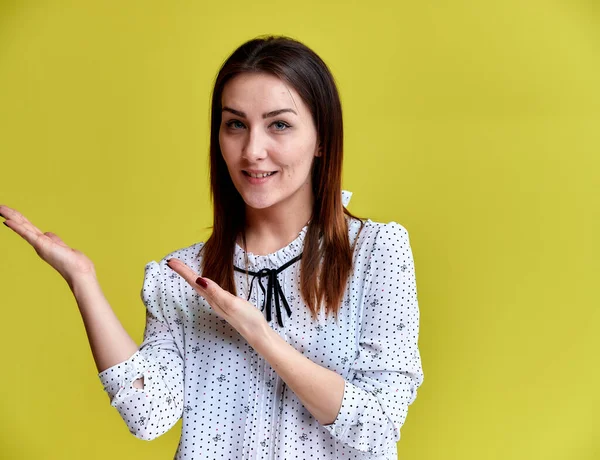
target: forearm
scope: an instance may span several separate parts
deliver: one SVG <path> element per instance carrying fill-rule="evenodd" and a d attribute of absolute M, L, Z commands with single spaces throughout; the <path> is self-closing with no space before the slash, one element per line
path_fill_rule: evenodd
<path fill-rule="evenodd" d="M 128 359 L 138 350 L 138 346 L 128 334 L 116 316 L 104 295 L 96 277 L 91 275 L 87 275 L 72 280 L 68 283 L 75 297 L 82 317 L 96 365 L 99 373 L 104 370 Z M 139 388 L 143 388 L 143 383 L 139 380 L 133 385 Z"/>
<path fill-rule="evenodd" d="M 334 422 L 341 407 L 344 391 L 345 382 L 342 376 L 313 362 L 299 352 L 282 338 L 267 324 L 263 331 L 250 338 L 249 343 L 265 359 L 300 400 L 306 408 L 321 424 L 326 425 Z"/>

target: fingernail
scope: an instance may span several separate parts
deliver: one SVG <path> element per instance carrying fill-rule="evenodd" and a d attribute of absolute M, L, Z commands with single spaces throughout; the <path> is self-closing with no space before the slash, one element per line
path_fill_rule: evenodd
<path fill-rule="evenodd" d="M 198 277 L 196 280 L 196 284 L 200 285 L 201 287 L 206 288 L 208 284 L 207 283 L 202 277 Z"/>

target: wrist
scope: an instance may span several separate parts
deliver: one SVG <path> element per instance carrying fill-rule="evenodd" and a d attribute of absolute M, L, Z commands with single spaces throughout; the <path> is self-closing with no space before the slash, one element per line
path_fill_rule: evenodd
<path fill-rule="evenodd" d="M 95 273 L 88 273 L 84 274 L 79 274 L 72 277 L 65 278 L 71 290 L 76 298 L 84 292 L 88 292 L 92 288 L 98 286 L 98 281 Z"/>
<path fill-rule="evenodd" d="M 257 351 L 265 346 L 266 342 L 271 341 L 271 334 L 276 334 L 266 321 L 262 321 L 261 323 L 254 325 L 247 329 L 240 331 L 241 335 L 245 338 L 249 345 Z"/>

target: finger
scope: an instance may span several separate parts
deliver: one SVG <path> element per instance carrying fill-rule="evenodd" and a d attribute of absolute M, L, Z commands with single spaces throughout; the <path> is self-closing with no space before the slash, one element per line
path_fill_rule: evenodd
<path fill-rule="evenodd" d="M 199 293 L 213 306 L 218 306 L 222 305 L 223 296 L 228 292 L 223 290 L 218 284 L 207 278 L 200 277 L 198 273 L 190 268 L 184 263 L 178 259 L 172 258 L 167 261 L 167 265 L 181 276 Z M 207 282 L 207 286 L 205 287 L 197 281 L 201 279 Z"/>
<path fill-rule="evenodd" d="M 233 312 L 231 309 L 233 306 L 232 300 L 236 300 L 237 298 L 222 288 L 215 282 L 205 277 L 197 277 L 194 283 L 196 290 L 208 303 L 211 308 L 227 321 L 231 319 Z"/>
<path fill-rule="evenodd" d="M 25 216 L 15 209 L 9 207 L 4 205 L 0 205 L 0 214 L 6 219 L 10 219 L 20 224 L 28 224 L 35 228 L 39 231 L 39 229 L 28 220 Z"/>
<path fill-rule="evenodd" d="M 198 278 L 198 274 L 183 262 L 177 259 L 173 258 L 167 261 L 167 265 L 173 270 L 181 276 L 190 284 L 197 287 L 194 281 Z"/>
<path fill-rule="evenodd" d="M 10 220 L 19 225 L 21 225 L 30 230 L 34 232 L 38 232 L 42 234 L 41 230 L 31 223 L 26 217 L 16 210 L 4 205 L 0 205 L 0 214 L 8 220 Z"/>
<path fill-rule="evenodd" d="M 35 248 L 39 252 L 43 245 L 53 242 L 49 238 L 36 228 L 34 226 L 33 230 L 30 225 L 15 222 L 14 220 L 8 220 L 3 223 L 18 234 Z"/>
<path fill-rule="evenodd" d="M 42 233 L 41 230 L 34 225 L 23 215 L 16 210 L 4 205 L 0 205 L 0 215 L 6 218 L 5 225 L 13 230 L 34 247 L 37 254 L 42 255 L 49 250 L 53 243 L 65 248 L 70 248 L 62 239 L 55 234 L 51 232 Z"/>
<path fill-rule="evenodd" d="M 197 277 L 194 283 L 200 287 L 200 291 L 202 295 L 216 303 L 221 306 L 227 304 L 231 297 L 237 300 L 237 297 L 225 290 L 215 282 L 208 278 L 204 277 Z"/>

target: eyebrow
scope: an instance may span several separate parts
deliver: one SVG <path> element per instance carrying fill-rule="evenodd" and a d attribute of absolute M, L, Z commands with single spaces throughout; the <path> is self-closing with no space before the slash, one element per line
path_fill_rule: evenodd
<path fill-rule="evenodd" d="M 298 114 L 292 109 L 290 108 L 283 108 L 285 109 L 280 109 L 265 113 L 262 116 L 263 119 L 274 117 L 282 113 L 290 112 L 296 115 Z M 226 111 L 243 118 L 247 118 L 245 113 L 226 106 L 225 105 L 222 109 L 223 112 Z"/>

